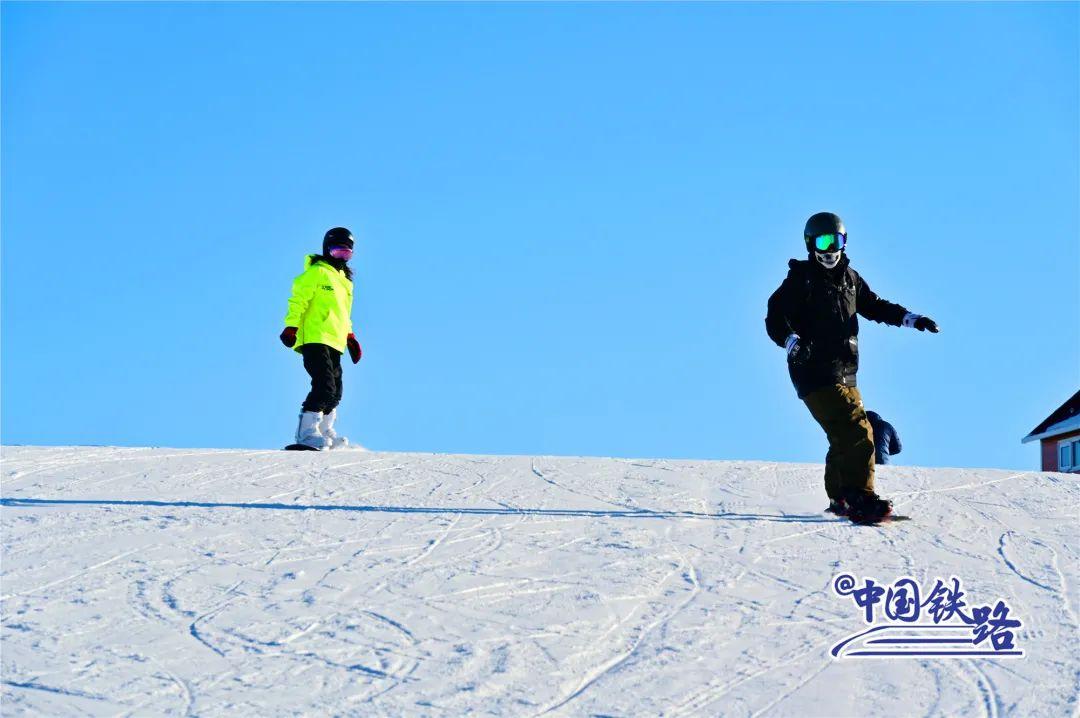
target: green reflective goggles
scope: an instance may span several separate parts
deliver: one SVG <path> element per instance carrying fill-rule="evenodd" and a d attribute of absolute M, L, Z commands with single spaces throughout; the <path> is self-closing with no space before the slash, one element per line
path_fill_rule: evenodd
<path fill-rule="evenodd" d="M 826 234 L 818 235 L 813 238 L 814 249 L 819 252 L 834 252 L 842 250 L 846 243 L 846 235 L 842 233 L 835 233 L 831 234 Z"/>

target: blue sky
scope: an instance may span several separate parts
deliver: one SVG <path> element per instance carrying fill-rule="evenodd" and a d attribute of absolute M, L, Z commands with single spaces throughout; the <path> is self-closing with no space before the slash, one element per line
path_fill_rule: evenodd
<path fill-rule="evenodd" d="M 944 332 L 935 336 L 863 322 L 860 385 L 867 403 L 898 426 L 906 464 L 1033 468 L 1038 452 L 1018 439 L 1080 386 L 1078 5 L 1074 4 L 516 4 L 4 3 L 2 7 L 2 257 L 0 373 L 3 443 L 274 447 L 289 442 L 307 382 L 298 357 L 278 344 L 290 281 L 329 226 L 348 225 L 357 237 L 355 319 L 366 354 L 359 366 L 347 365 L 340 425 L 354 439 L 376 449 L 445 452 L 564 454 L 822 461 L 826 443 L 787 379 L 783 354 L 764 333 L 765 301 L 802 249 L 801 228 L 809 213 L 830 209 L 846 218 L 852 262 L 879 294 L 939 320 Z"/>

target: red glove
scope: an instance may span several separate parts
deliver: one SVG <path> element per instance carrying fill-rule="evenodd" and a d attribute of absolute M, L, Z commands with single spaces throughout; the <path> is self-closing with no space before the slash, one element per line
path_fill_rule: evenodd
<path fill-rule="evenodd" d="M 280 335 L 280 339 L 285 346 L 290 348 L 294 346 L 296 342 L 298 327 L 286 327 Z"/>
<path fill-rule="evenodd" d="M 350 333 L 347 338 L 347 348 L 353 363 L 356 364 L 361 358 L 362 354 L 362 350 L 360 345 L 354 334 Z"/>

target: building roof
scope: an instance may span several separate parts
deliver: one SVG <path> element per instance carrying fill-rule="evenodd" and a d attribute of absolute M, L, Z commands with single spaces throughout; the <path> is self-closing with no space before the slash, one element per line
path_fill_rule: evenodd
<path fill-rule="evenodd" d="M 1080 430 L 1080 391 L 1077 391 L 1074 395 L 1047 417 L 1026 436 L 1022 440 L 1022 444 L 1067 433 L 1073 431 Z"/>

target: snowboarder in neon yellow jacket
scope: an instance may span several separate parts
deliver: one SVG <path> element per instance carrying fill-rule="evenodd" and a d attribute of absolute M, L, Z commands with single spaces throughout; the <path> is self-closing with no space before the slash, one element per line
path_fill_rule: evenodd
<path fill-rule="evenodd" d="M 309 255 L 306 259 L 304 272 L 294 280 L 285 321 L 286 327 L 279 337 L 286 347 L 293 348 L 303 356 L 304 366 L 311 378 L 311 390 L 303 403 L 296 434 L 296 443 L 288 448 L 321 450 L 346 446 L 349 441 L 335 432 L 334 427 L 342 394 L 341 355 L 347 349 L 354 364 L 361 359 L 361 348 L 352 330 L 351 313 L 353 294 L 352 272 L 347 264 L 353 253 L 354 240 L 349 229 L 338 227 L 328 231 L 324 237 L 322 255 Z"/>
<path fill-rule="evenodd" d="M 328 263 L 323 255 L 308 255 L 305 259 L 305 271 L 294 279 L 285 320 L 286 326 L 297 328 L 293 349 L 300 354 L 306 344 L 323 344 L 342 352 L 346 350 L 348 336 L 351 332 L 351 314 L 353 285 L 346 272 L 349 268 L 339 269 Z"/>

